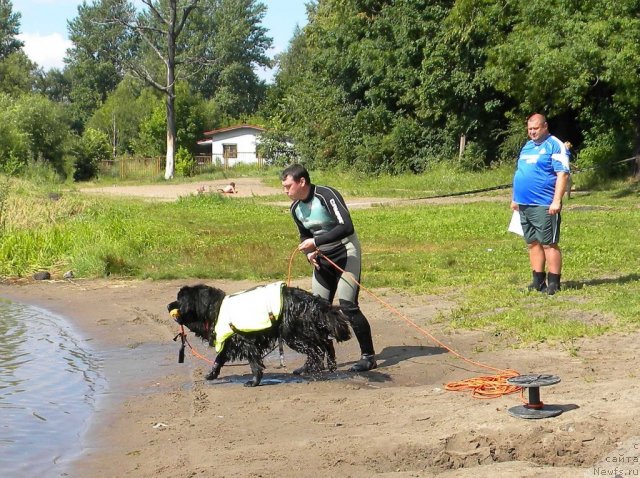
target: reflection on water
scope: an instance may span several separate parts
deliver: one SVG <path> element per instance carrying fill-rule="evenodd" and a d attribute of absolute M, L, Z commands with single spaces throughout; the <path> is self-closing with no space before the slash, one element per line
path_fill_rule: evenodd
<path fill-rule="evenodd" d="M 48 476 L 60 476 L 53 471 L 62 459 L 68 459 L 78 452 L 80 439 L 88 423 L 98 391 L 105 386 L 105 380 L 100 376 L 98 360 L 89 353 L 89 348 L 74 332 L 68 323 L 61 317 L 35 307 L 0 301 L 0 473 L 3 477 Z"/>

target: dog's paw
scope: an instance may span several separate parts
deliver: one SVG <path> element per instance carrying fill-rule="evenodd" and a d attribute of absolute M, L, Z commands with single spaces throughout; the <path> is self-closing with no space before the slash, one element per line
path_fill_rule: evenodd
<path fill-rule="evenodd" d="M 329 372 L 336 372 L 337 370 L 337 362 L 334 360 L 327 359 L 327 368 Z"/>
<path fill-rule="evenodd" d="M 205 376 L 206 381 L 207 380 L 214 380 L 218 378 L 220 371 L 221 370 L 213 369 Z"/>
<path fill-rule="evenodd" d="M 246 387 L 255 387 L 259 386 L 259 382 L 254 382 L 256 381 L 252 380 L 247 382 L 243 385 Z"/>

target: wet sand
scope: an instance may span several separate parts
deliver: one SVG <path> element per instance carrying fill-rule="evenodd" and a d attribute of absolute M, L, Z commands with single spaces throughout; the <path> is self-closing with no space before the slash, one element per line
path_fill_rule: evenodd
<path fill-rule="evenodd" d="M 42 307 L 71 320 L 89 343 L 105 357 L 104 372 L 110 385 L 99 402 L 78 457 L 64 471 L 69 477 L 297 477 L 338 476 L 447 477 L 492 476 L 545 477 L 594 476 L 595 470 L 639 468 L 632 456 L 640 447 L 637 417 L 640 411 L 639 386 L 636 373 L 638 333 L 575 340 L 575 354 L 559 345 L 538 344 L 517 349 L 503 339 L 486 332 L 452 331 L 434 320 L 438 313 L 455 305 L 439 297 L 402 295 L 388 291 L 374 291 L 395 307 L 466 357 L 501 368 L 513 368 L 522 373 L 552 373 L 561 377 L 561 383 L 541 390 L 543 402 L 563 407 L 564 413 L 555 419 L 523 420 L 510 416 L 507 409 L 522 404 L 518 394 L 490 400 L 474 400 L 469 394 L 444 391 L 444 383 L 489 374 L 447 353 L 365 294 L 361 306 L 371 322 L 379 358 L 379 369 L 365 374 L 353 374 L 346 371 L 359 354 L 354 340 L 337 346 L 339 371 L 316 380 L 286 380 L 291 370 L 302 363 L 302 357 L 288 351 L 286 369 L 278 368 L 277 359 L 267 363 L 264 387 L 246 388 L 240 383 L 249 378 L 249 367 L 243 364 L 224 367 L 220 380 L 211 382 L 202 380 L 210 365 L 188 354 L 184 364 L 177 364 L 178 344 L 172 340 L 178 331 L 165 310 L 180 286 L 202 282 L 196 279 L 175 281 L 81 280 L 0 284 L 0 296 Z M 209 283 L 232 293 L 257 285 L 249 282 L 218 281 Z M 190 342 L 211 359 L 214 355 L 192 336 Z M 629 456 L 625 464 L 611 462 L 611 457 Z M 308 288 L 305 280 L 296 285 Z"/>

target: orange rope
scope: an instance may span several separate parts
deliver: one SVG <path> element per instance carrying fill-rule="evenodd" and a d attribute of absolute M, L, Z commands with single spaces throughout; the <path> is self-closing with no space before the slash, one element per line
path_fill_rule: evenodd
<path fill-rule="evenodd" d="M 465 380 L 446 383 L 444 388 L 449 391 L 472 391 L 472 398 L 487 399 L 497 398 L 503 395 L 515 393 L 521 391 L 521 387 L 512 385 L 506 382 L 506 379 L 520 375 L 517 371 L 510 369 L 500 369 L 466 358 L 436 338 L 429 332 L 401 313 L 388 303 L 378 297 L 371 291 L 363 286 L 352 275 L 351 279 L 366 292 L 388 309 L 433 342 L 458 358 L 470 364 L 497 372 L 495 375 L 477 377 Z M 325 260 L 342 273 L 347 273 L 324 254 L 319 253 Z"/>
<path fill-rule="evenodd" d="M 182 324 L 180 327 L 181 329 L 180 334 L 183 336 L 184 340 L 189 347 L 190 351 L 191 351 L 192 355 L 210 364 L 212 364 L 215 362 L 200 354 L 190 343 L 184 330 L 184 326 Z"/>
<path fill-rule="evenodd" d="M 426 330 L 405 316 L 392 306 L 377 296 L 352 277 L 353 281 L 366 292 L 396 315 L 440 347 L 445 349 L 458 358 L 470 364 L 497 372 L 496 374 L 447 383 L 444 388 L 449 391 L 472 391 L 472 398 L 485 399 L 491 399 L 521 391 L 521 397 L 525 403 L 522 387 L 507 384 L 506 379 L 520 375 L 517 371 L 510 369 L 500 369 L 466 358 L 439 340 Z M 185 340 L 194 356 L 213 365 L 214 362 L 200 354 L 190 343 L 185 334 Z M 287 285 L 290 286 L 293 260 L 298 250 L 297 246 L 289 258 Z M 326 256 L 320 252 L 319 254 L 330 264 L 342 273 L 347 273 Z M 184 335 L 184 329 L 181 325 L 182 333 Z"/>
<path fill-rule="evenodd" d="M 209 359 L 198 352 L 191 344 L 188 340 L 186 335 L 184 331 L 184 326 L 181 325 L 181 330 L 180 334 L 184 337 L 184 339 L 190 350 L 193 356 L 210 364 L 214 364 L 214 361 Z M 288 277 L 287 286 L 290 286 L 292 265 L 295 254 L 298 250 L 297 245 L 289 260 L 288 273 Z"/>

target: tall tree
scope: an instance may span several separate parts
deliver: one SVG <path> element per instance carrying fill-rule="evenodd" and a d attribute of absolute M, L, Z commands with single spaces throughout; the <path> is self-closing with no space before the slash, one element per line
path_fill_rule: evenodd
<path fill-rule="evenodd" d="M 206 99 L 212 99 L 222 115 L 236 117 L 253 113 L 265 94 L 266 86 L 256 75 L 255 70 L 262 67 L 272 67 L 272 62 L 267 55 L 267 51 L 271 46 L 273 39 L 267 36 L 267 30 L 261 24 L 267 8 L 254 0 L 202 0 L 192 19 L 192 25 L 185 37 L 192 58 L 205 59 L 205 62 L 188 62 L 185 66 L 188 72 L 186 77 L 194 90 L 199 92 Z M 193 67 L 189 69 L 189 63 L 193 63 Z"/>
<path fill-rule="evenodd" d="M 162 66 L 164 79 L 159 76 L 156 69 L 144 61 L 126 61 L 127 68 L 137 77 L 164 94 L 166 106 L 166 155 L 165 180 L 173 178 L 175 168 L 176 136 L 175 102 L 176 68 L 183 60 L 181 56 L 183 49 L 179 40 L 190 16 L 201 0 L 163 0 L 159 2 L 151 0 L 140 0 L 146 8 L 141 14 L 135 15 L 129 10 L 125 9 L 106 19 L 110 23 L 118 23 L 140 39 L 151 52 Z"/>
<path fill-rule="evenodd" d="M 254 99 L 259 91 L 255 87 L 258 83 L 251 67 L 254 62 L 266 62 L 264 51 L 270 44 L 264 30 L 258 24 L 264 13 L 264 6 L 254 0 L 139 0 L 145 7 L 139 15 L 123 10 L 107 19 L 111 23 L 118 23 L 129 31 L 140 43 L 140 55 L 133 61 L 129 60 L 125 63 L 128 70 L 164 95 L 166 107 L 166 158 L 165 179 L 173 178 L 177 136 L 175 111 L 176 83 L 179 79 L 192 80 L 197 84 L 197 77 L 203 78 L 202 72 L 214 70 L 222 71 L 226 75 L 213 85 L 220 92 L 224 93 L 227 86 L 231 94 L 221 97 L 229 100 L 228 109 L 235 106 L 240 113 L 257 109 Z M 224 42 L 225 34 L 231 35 L 233 41 Z M 214 18 L 210 22 L 208 16 Z"/>
<path fill-rule="evenodd" d="M 15 97 L 15 96 L 32 91 L 40 73 L 36 64 L 32 62 L 22 50 L 18 50 L 0 61 L 0 92 L 5 92 Z"/>
<path fill-rule="evenodd" d="M 13 12 L 12 10 L 13 6 L 11 0 L 0 0 L 0 61 L 4 60 L 9 55 L 23 47 L 23 42 L 16 38 L 19 33 L 21 16 L 19 12 Z"/>
<path fill-rule="evenodd" d="M 132 6 L 121 0 L 97 0 L 89 5 L 84 1 L 78 8 L 78 15 L 68 23 L 69 37 L 73 45 L 67 52 L 65 59 L 65 76 L 71 84 L 70 95 L 76 130 L 81 131 L 84 125 L 94 112 L 98 108 L 106 101 L 108 94 L 113 91 L 124 76 L 124 59 L 136 55 L 135 42 L 130 33 L 118 23 L 105 22 L 105 18 L 123 15 L 133 15 L 135 11 Z"/>

